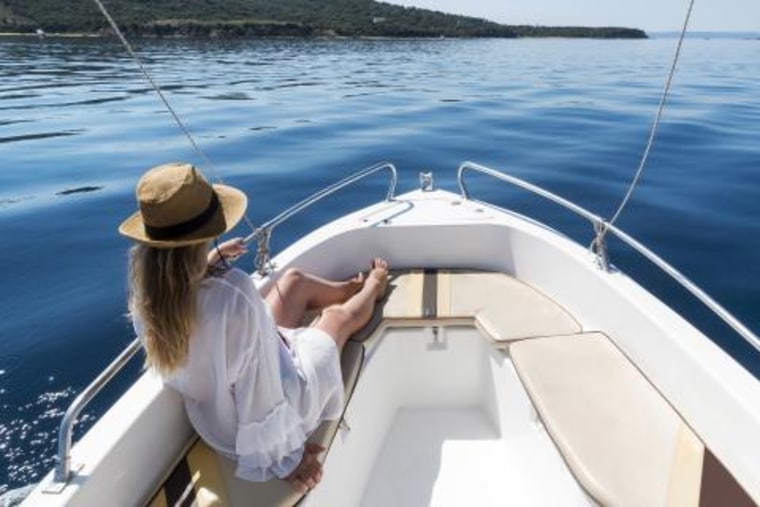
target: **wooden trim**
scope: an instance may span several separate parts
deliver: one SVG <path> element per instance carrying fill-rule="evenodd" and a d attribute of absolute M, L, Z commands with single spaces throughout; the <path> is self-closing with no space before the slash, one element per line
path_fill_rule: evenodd
<path fill-rule="evenodd" d="M 686 424 L 681 423 L 676 438 L 674 457 L 669 479 L 667 505 L 673 507 L 697 506 L 699 501 L 703 463 L 703 457 L 705 452 L 704 445 Z"/>
<path fill-rule="evenodd" d="M 438 283 L 436 270 L 425 270 L 423 277 L 422 304 L 422 310 L 421 314 L 424 319 L 433 319 L 437 318 L 438 306 Z"/>

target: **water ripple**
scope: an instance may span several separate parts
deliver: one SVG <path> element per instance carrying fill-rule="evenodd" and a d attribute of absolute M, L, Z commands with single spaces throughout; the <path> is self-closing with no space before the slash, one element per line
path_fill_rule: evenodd
<path fill-rule="evenodd" d="M 314 191 L 376 161 L 390 159 L 400 168 L 399 189 L 415 187 L 417 169 L 434 169 L 440 187 L 455 189 L 454 173 L 457 163 L 468 158 L 524 177 L 603 215 L 614 210 L 637 166 L 673 51 L 674 40 L 618 41 L 519 40 L 369 41 L 242 40 L 236 41 L 148 40 L 140 42 L 145 64 L 223 178 L 247 191 L 252 197 L 251 219 L 259 224 Z M 73 394 L 71 386 L 86 385 L 96 374 L 112 353 L 107 344 L 132 337 L 124 321 L 124 241 L 114 232 L 117 224 L 135 210 L 133 186 L 145 168 L 170 160 L 200 161 L 120 46 L 98 40 L 52 41 L 4 40 L 0 48 L 0 141 L 3 157 L 0 179 L 0 230 L 14 241 L 0 242 L 0 265 L 15 267 L 4 272 L 0 293 L 0 380 L 0 459 L 10 467 L 0 467 L 0 492 L 34 481 L 52 465 L 56 421 Z M 755 41 L 688 41 L 645 177 L 620 225 L 688 273 L 752 327 L 760 326 L 760 271 L 753 269 L 760 251 L 758 175 L 760 164 L 760 62 Z M 278 231 L 272 247 L 281 249 L 305 230 L 365 203 L 372 196 L 359 192 L 335 200 Z M 537 200 L 476 179 L 472 191 L 508 205 L 525 205 L 528 212 L 545 212 Z M 58 372 L 64 337 L 89 354 L 67 360 L 65 381 Z M 590 232 L 585 224 L 567 232 L 586 241 Z M 381 198 L 381 183 L 367 186 Z M 721 344 L 740 357 L 742 348 Z M 556 209 L 546 219 L 557 220 Z"/>
<path fill-rule="evenodd" d="M 85 130 L 77 130 L 73 131 L 53 132 L 47 132 L 14 136 L 6 137 L 0 137 L 0 144 L 25 141 L 46 139 L 58 137 L 64 137 L 77 135 L 83 133 Z"/>

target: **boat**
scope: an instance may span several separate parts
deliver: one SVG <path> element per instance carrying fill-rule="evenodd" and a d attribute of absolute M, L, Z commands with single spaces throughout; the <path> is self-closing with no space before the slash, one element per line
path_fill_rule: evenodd
<path fill-rule="evenodd" d="M 291 267 L 342 280 L 365 268 L 367 259 L 380 254 L 393 268 L 388 293 L 368 325 L 352 337 L 341 358 L 347 402 L 340 420 L 323 423 L 309 439 L 325 446 L 323 480 L 303 497 L 282 480 L 256 483 L 234 479 L 234 463 L 212 451 L 194 432 L 185 415 L 180 397 L 149 370 L 72 446 L 72 426 L 83 407 L 141 348 L 136 340 L 71 404 L 60 427 L 58 465 L 28 497 L 22 506 L 165 505 L 438 506 L 569 505 L 672 506 L 709 505 L 736 506 L 760 504 L 760 381 L 700 330 L 615 265 L 605 249 L 605 237 L 612 237 L 662 270 L 760 352 L 759 337 L 674 268 L 622 230 L 570 201 L 507 173 L 467 161 L 457 167 L 458 190 L 437 189 L 432 174 L 420 174 L 420 189 L 395 196 L 397 169 L 386 161 L 354 174 L 314 194 L 255 230 L 248 239 L 257 243 L 256 265 L 250 276 L 262 289 Z M 389 173 L 388 193 L 375 204 L 346 215 L 303 236 L 271 259 L 268 245 L 274 229 L 298 213 L 368 177 Z M 473 176 L 516 187 L 588 221 L 592 249 L 532 217 L 471 196 L 466 181 Z"/>

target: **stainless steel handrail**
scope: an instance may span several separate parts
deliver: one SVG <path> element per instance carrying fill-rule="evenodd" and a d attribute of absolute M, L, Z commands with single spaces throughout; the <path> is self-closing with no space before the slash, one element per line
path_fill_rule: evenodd
<path fill-rule="evenodd" d="M 274 228 L 306 208 L 341 189 L 377 172 L 383 170 L 389 170 L 391 177 L 388 191 L 385 200 L 390 202 L 394 199 L 397 182 L 397 171 L 394 165 L 388 162 L 381 162 L 357 172 L 315 193 L 284 211 L 258 228 L 243 240 L 246 244 L 258 238 L 258 248 L 256 258 L 256 267 L 259 274 L 264 275 L 268 273 L 270 257 L 269 252 L 269 244 L 272 232 Z"/>
<path fill-rule="evenodd" d="M 591 222 L 598 237 L 602 238 L 601 242 L 593 242 L 590 247 L 597 257 L 597 263 L 603 270 L 610 270 L 609 261 L 603 235 L 599 236 L 600 232 L 610 227 L 604 219 L 565 199 L 542 188 L 515 177 L 473 162 L 466 161 L 460 165 L 457 175 L 458 183 L 463 199 L 471 199 L 464 180 L 464 171 L 469 170 L 481 173 L 522 188 L 556 203 L 584 218 Z"/>
<path fill-rule="evenodd" d="M 82 410 L 123 367 L 137 352 L 141 347 L 139 339 L 134 339 L 104 371 L 75 398 L 68 408 L 59 427 L 57 463 L 54 473 L 53 484 L 46 490 L 50 492 L 59 492 L 69 481 L 71 474 L 71 460 L 72 434 L 75 421 Z"/>
<path fill-rule="evenodd" d="M 464 172 L 469 171 L 481 173 L 524 189 L 549 200 L 590 221 L 597 233 L 603 228 L 612 233 L 619 239 L 646 258 L 672 278 L 707 307 L 760 353 L 760 338 L 738 319 L 679 271 L 642 244 L 615 226 L 610 224 L 600 217 L 569 201 L 551 192 L 518 178 L 472 162 L 467 161 L 460 165 L 457 175 L 458 184 L 463 198 L 469 200 L 470 196 L 464 180 Z M 606 244 L 600 244 L 592 243 L 592 248 L 598 256 L 598 264 L 602 269 L 609 270 L 609 263 L 606 252 Z"/>

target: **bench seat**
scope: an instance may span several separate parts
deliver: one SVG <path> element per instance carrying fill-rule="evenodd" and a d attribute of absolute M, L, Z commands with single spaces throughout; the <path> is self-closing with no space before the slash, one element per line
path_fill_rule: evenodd
<path fill-rule="evenodd" d="M 413 270 L 391 274 L 387 296 L 375 313 L 372 322 L 351 339 L 363 341 L 372 335 L 378 326 L 401 326 L 428 325 L 433 320 L 443 324 L 476 325 L 483 333 L 497 343 L 505 345 L 512 341 L 543 336 L 571 335 L 581 331 L 580 325 L 566 310 L 544 294 L 504 273 L 457 270 Z"/>
<path fill-rule="evenodd" d="M 591 496 L 602 505 L 619 506 L 643 506 L 754 505 L 748 496 L 669 404 L 612 342 L 603 333 L 587 333 L 570 336 L 536 338 L 511 344 L 509 350 L 514 366 L 546 428 L 578 481 Z"/>

